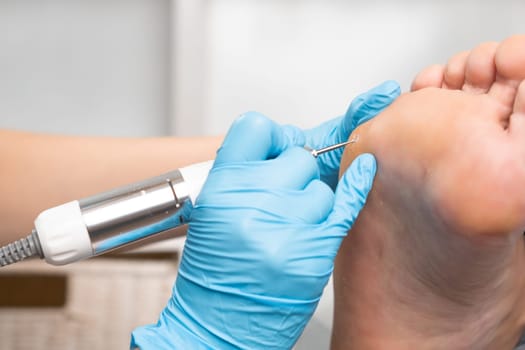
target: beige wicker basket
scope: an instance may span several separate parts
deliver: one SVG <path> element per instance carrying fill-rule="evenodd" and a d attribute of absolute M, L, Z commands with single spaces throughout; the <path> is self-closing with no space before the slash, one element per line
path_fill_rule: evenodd
<path fill-rule="evenodd" d="M 4 302 L 0 301 L 0 349 L 6 350 L 75 349 L 129 349 L 130 332 L 137 326 L 156 322 L 159 314 L 170 296 L 177 269 L 176 259 L 145 258 L 137 259 L 126 257 L 115 259 L 98 258 L 62 267 L 54 267 L 37 260 L 28 261 L 0 269 L 0 300 L 3 294 Z M 34 298 L 25 305 L 10 305 L 5 299 L 12 299 L 12 293 L 24 293 L 20 286 L 9 286 L 25 279 L 36 279 L 31 276 L 38 276 L 41 285 L 24 292 Z M 62 305 L 46 306 L 50 295 L 64 295 Z M 62 278 L 66 283 L 60 284 L 45 283 L 46 276 L 52 279 Z M 40 296 L 44 305 L 38 305 Z"/>

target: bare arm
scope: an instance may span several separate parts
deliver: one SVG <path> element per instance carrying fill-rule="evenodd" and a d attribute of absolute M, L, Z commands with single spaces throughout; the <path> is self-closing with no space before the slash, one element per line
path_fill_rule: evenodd
<path fill-rule="evenodd" d="M 33 221 L 38 213 L 47 208 L 75 199 L 85 197 L 109 189 L 163 173 L 192 163 L 213 159 L 222 139 L 221 137 L 170 138 L 123 138 L 63 136 L 0 130 L 0 246 L 28 234 L 33 226 Z"/>

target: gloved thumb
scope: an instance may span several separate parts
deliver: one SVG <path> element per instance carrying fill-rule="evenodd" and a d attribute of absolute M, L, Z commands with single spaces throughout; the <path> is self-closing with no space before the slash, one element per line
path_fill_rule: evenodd
<path fill-rule="evenodd" d="M 344 119 L 345 123 L 344 128 L 347 135 L 343 135 L 345 140 L 353 130 L 360 125 L 371 119 L 387 107 L 400 95 L 401 91 L 399 84 L 396 81 L 388 80 L 364 93 L 355 98 L 351 103 L 345 115 Z"/>
<path fill-rule="evenodd" d="M 365 204 L 369 193 L 372 187 L 377 167 L 375 157 L 371 154 L 363 154 L 355 159 L 340 179 L 336 189 L 335 195 L 334 206 L 326 221 L 328 226 L 333 228 L 337 227 L 337 231 L 344 236 L 351 228 L 361 210 Z"/>
<path fill-rule="evenodd" d="M 255 112 L 247 112 L 235 120 L 231 126 L 222 144 L 217 153 L 215 161 L 215 166 L 220 164 L 238 162 L 257 161 L 266 160 L 277 156 L 288 147 L 290 141 L 281 126 L 262 114 Z"/>

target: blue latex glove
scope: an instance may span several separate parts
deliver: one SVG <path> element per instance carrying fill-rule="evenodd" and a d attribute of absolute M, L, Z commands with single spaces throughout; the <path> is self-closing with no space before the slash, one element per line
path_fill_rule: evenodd
<path fill-rule="evenodd" d="M 314 149 L 319 149 L 331 145 L 346 141 L 352 132 L 356 127 L 372 118 L 388 106 L 400 95 L 401 91 L 397 82 L 393 81 L 386 81 L 380 85 L 360 95 L 353 100 L 344 116 L 330 120 L 315 128 L 303 131 L 296 127 L 288 126 L 286 131 L 291 135 L 288 137 L 295 138 L 296 145 L 306 145 Z M 321 180 L 328 184 L 334 190 L 338 180 L 338 175 L 340 162 L 344 148 L 320 155 L 318 158 Z"/>
<path fill-rule="evenodd" d="M 157 324 L 140 328 L 133 333 L 132 346 L 138 346 L 142 349 L 290 349 L 297 340 L 314 311 L 333 269 L 333 262 L 341 242 L 364 204 L 376 170 L 375 159 L 370 155 L 363 155 L 356 160 L 341 179 L 335 194 L 327 185 L 319 180 L 319 170 L 315 159 L 301 147 L 296 146 L 286 130 L 257 113 L 250 113 L 241 117 L 234 123 L 217 155 L 214 165 L 192 212 L 184 251 L 172 297 L 161 315 Z"/>

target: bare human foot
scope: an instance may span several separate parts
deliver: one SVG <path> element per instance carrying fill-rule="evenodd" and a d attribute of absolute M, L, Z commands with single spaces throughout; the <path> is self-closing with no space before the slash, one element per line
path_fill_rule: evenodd
<path fill-rule="evenodd" d="M 525 226 L 525 137 L 525 36 L 514 36 L 501 43 L 483 44 L 470 52 L 457 55 L 444 67 L 434 66 L 420 74 L 414 82 L 411 93 L 404 94 L 382 114 L 357 129 L 351 137 L 359 135 L 358 142 L 347 149 L 343 158 L 342 171 L 359 153 L 374 153 L 378 162 L 378 172 L 366 205 L 338 253 L 334 275 L 335 307 L 332 349 L 513 349 L 525 326 L 525 251 L 523 236 Z"/>

